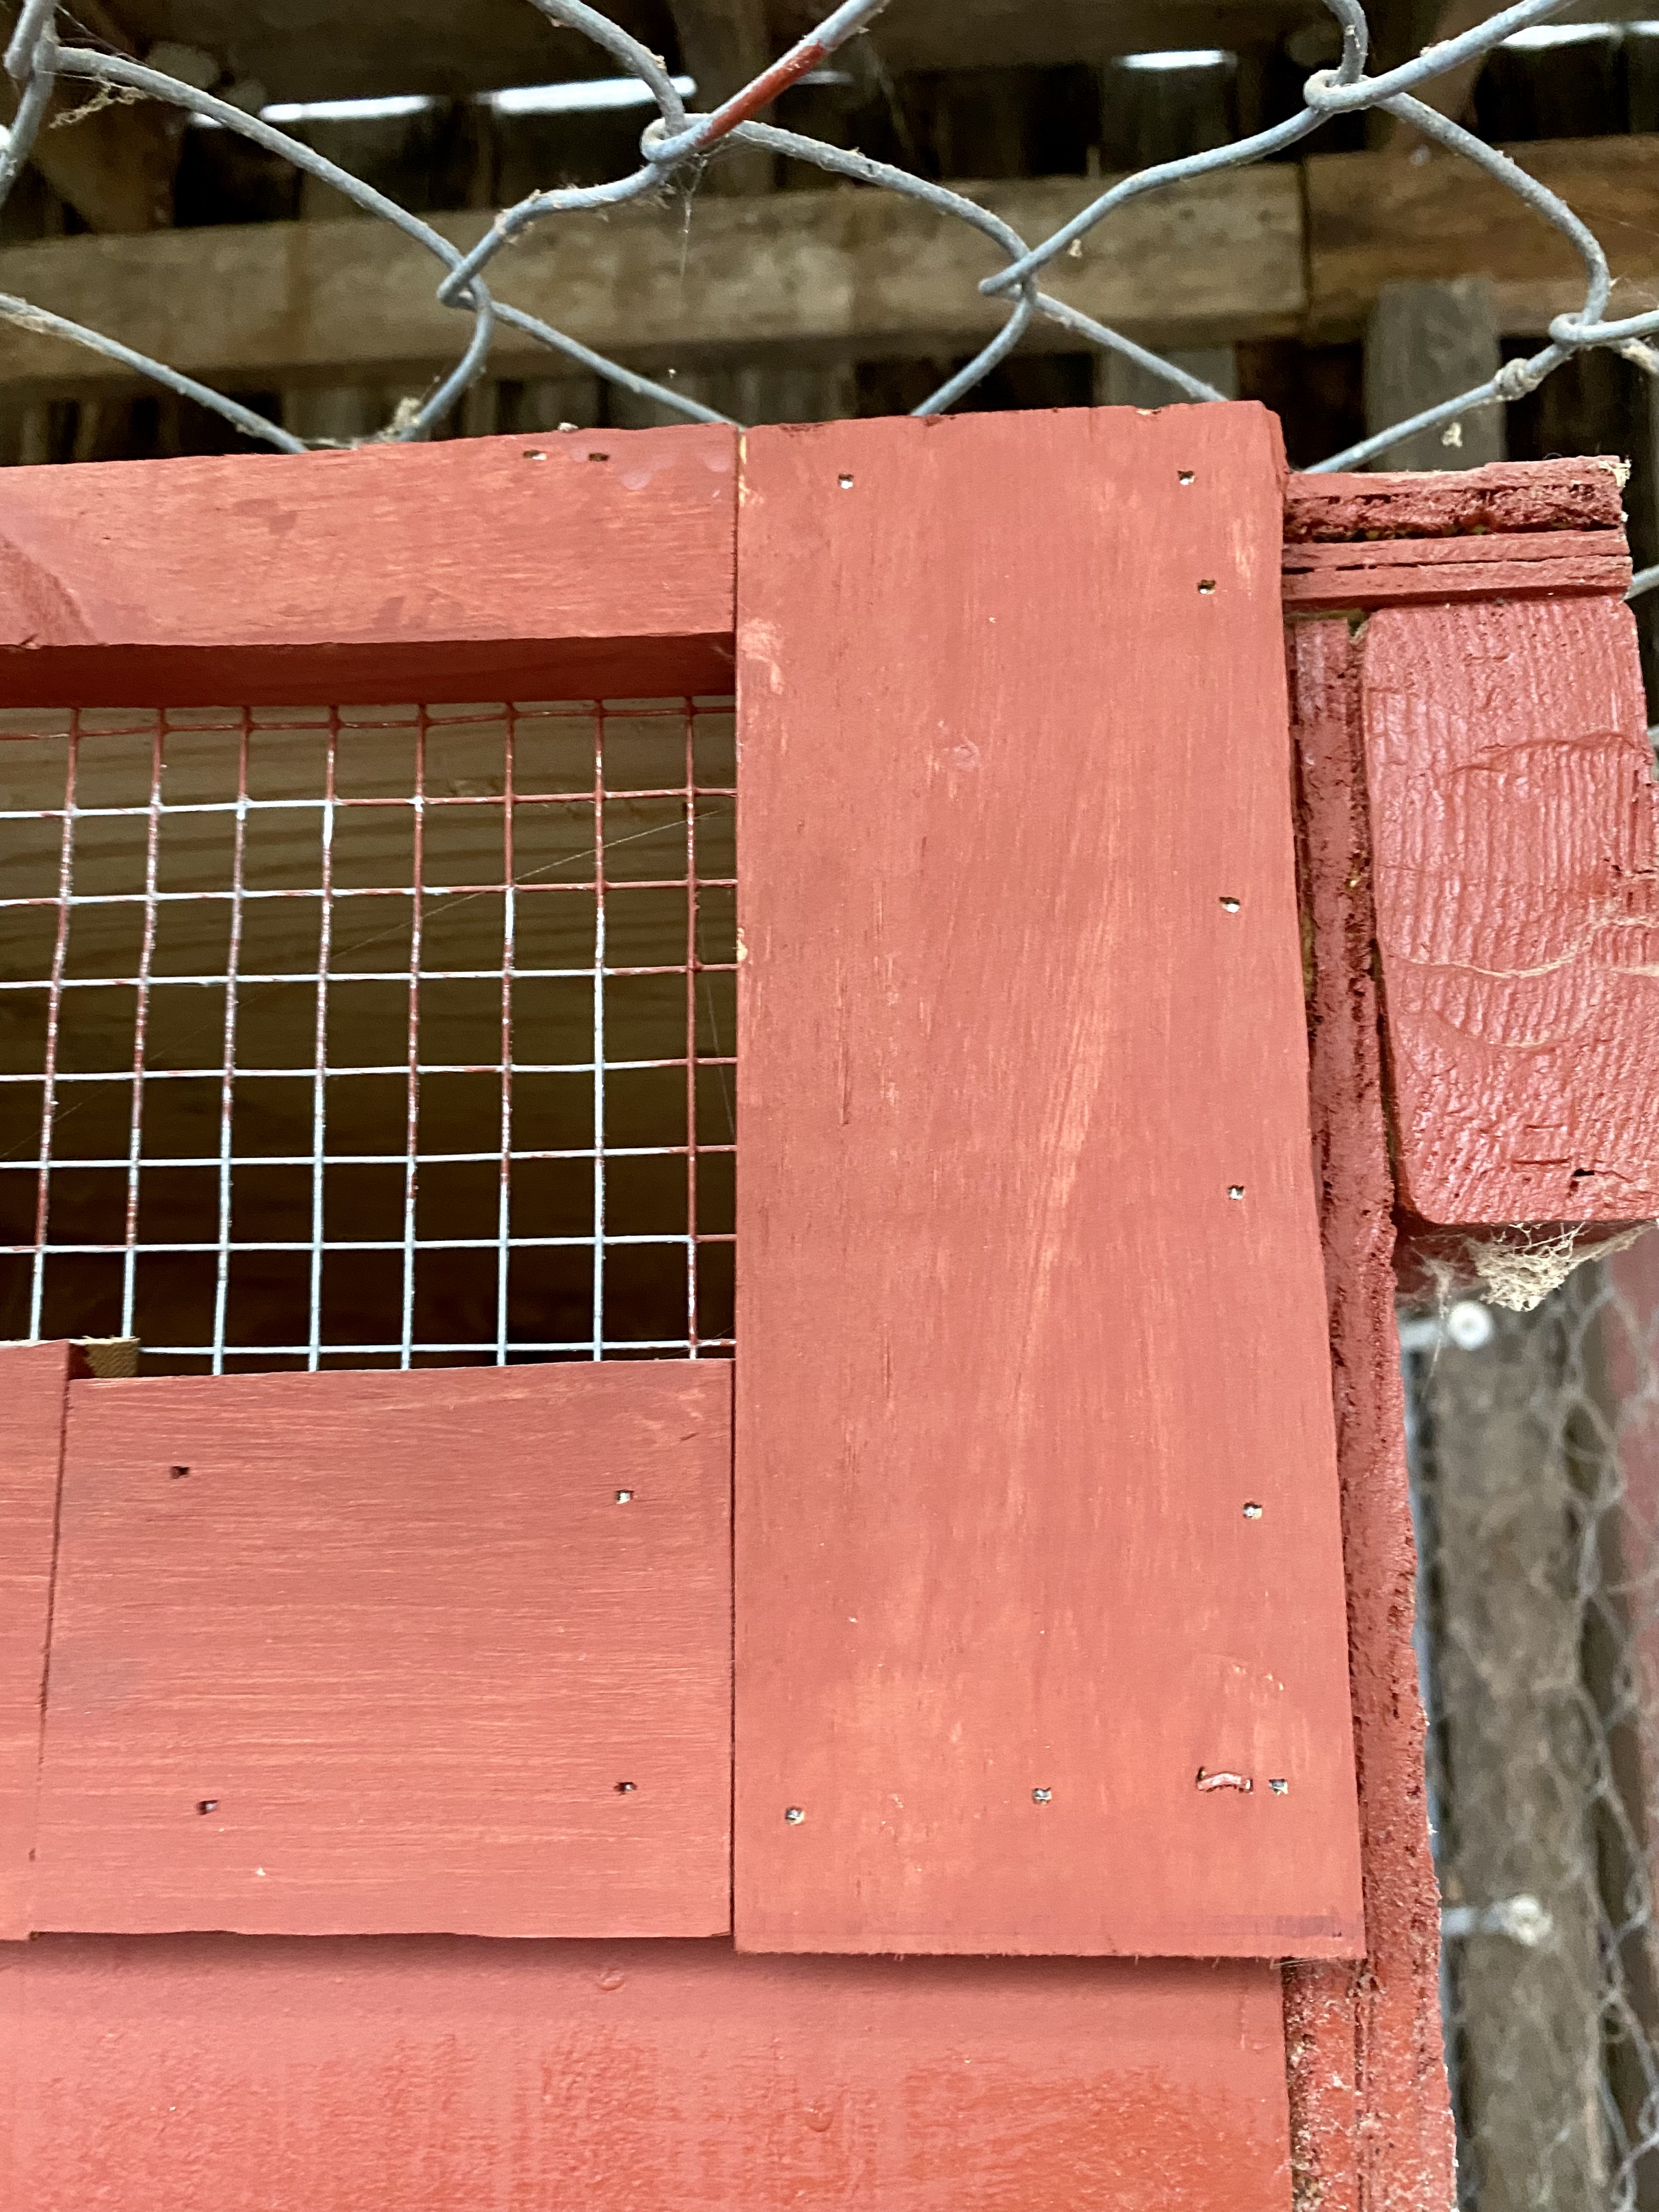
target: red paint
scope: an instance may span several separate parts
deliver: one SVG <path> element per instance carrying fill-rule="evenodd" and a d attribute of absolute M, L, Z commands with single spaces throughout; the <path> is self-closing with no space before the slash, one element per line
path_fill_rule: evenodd
<path fill-rule="evenodd" d="M 1281 495 L 1276 425 L 1255 406 L 832 424 L 748 434 L 740 527 L 740 970 L 737 1531 L 738 1684 L 736 1933 L 744 1948 L 1351 1956 L 1359 1946 L 1357 1845 L 1328 1362 L 1312 1189 L 1278 580 Z M 1248 1777 L 1253 1788 L 1200 1789 L 1205 1772 Z"/>
<path fill-rule="evenodd" d="M 1565 531 L 1622 532 L 1621 461 L 1605 457 L 1568 457 L 1540 463 L 1495 463 L 1469 471 L 1293 474 L 1286 484 L 1285 538 L 1286 544 L 1395 538 L 1422 538 Z"/>
<path fill-rule="evenodd" d="M 0 540 L 0 684 L 9 704 L 200 704 L 689 694 L 730 688 L 736 437 L 724 425 L 668 430 L 578 432 L 313 454 L 185 459 L 11 472 Z"/>
<path fill-rule="evenodd" d="M 1561 603 L 1458 605 L 1385 611 L 1371 618 L 1364 643 L 1364 720 L 1375 867 L 1375 902 L 1389 1039 L 1401 1198 L 1423 1220 L 1439 1224 L 1635 1218 L 1659 1212 L 1659 856 L 1656 800 L 1633 618 L 1615 597 Z"/>
<path fill-rule="evenodd" d="M 210 1928 L 307 1934 L 436 1929 L 503 1935 L 706 1935 L 729 1925 L 730 1649 L 729 1523 L 730 1367 L 714 1362 L 149 1380 L 70 1386 L 40 1817 L 36 1927 L 136 1932 Z"/>
<path fill-rule="evenodd" d="M 0 2154 L 0 2202 L 33 2212 L 1289 2212 L 1285 2097 L 1274 1971 L 1258 1964 L 742 1960 L 723 1944 L 495 1944 L 460 1940 L 263 1941 L 40 1938 L 0 1966 L 0 2069 L 12 2088 L 15 2117 Z"/>
<path fill-rule="evenodd" d="M 5 1406 L 3 1450 L 0 1450 L 0 1940 L 27 1936 L 32 1925 L 33 1849 L 40 1750 L 41 1722 L 66 1379 L 73 1355 L 67 1345 L 0 1346 L 0 1395 Z"/>
<path fill-rule="evenodd" d="M 1462 598 L 1621 596 L 1631 581 L 1631 558 L 1621 532 L 1555 530 L 1528 534 L 1382 539 L 1350 544 L 1286 544 L 1283 557 L 1283 598 L 1286 610 L 1296 613 L 1395 605 L 1443 604 Z"/>
<path fill-rule="evenodd" d="M 1357 665 L 1346 624 L 1299 623 L 1289 631 L 1305 916 L 1309 930 L 1311 1095 L 1334 1388 L 1364 1879 L 1367 1957 L 1362 1972 L 1334 1966 L 1292 1966 L 1285 1975 L 1285 2017 L 1297 2200 L 1330 2212 L 1440 2212 L 1454 2200 L 1453 2149 L 1438 2009 L 1438 1899 L 1425 1818 L 1422 1717 L 1412 1641 L 1415 1576 L 1391 1267 L 1394 1200 L 1383 1106 Z"/>

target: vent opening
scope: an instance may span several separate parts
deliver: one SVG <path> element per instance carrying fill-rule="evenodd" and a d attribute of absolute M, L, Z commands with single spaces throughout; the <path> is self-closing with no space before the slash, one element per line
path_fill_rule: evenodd
<path fill-rule="evenodd" d="M 0 734 L 0 1338 L 137 1337 L 143 1372 L 495 1364 L 544 1359 L 727 1355 L 732 1340 L 736 963 L 733 726 L 729 702 L 6 713 Z"/>

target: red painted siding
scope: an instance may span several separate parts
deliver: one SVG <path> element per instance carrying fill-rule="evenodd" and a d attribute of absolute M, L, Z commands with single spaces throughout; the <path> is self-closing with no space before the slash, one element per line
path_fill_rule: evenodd
<path fill-rule="evenodd" d="M 740 885 L 736 1932 L 745 1948 L 1350 1956 L 1360 1947 L 1358 1848 L 1328 1348 L 1311 1176 L 1278 574 L 1281 491 L 1275 426 L 1256 407 L 834 424 L 748 434 L 739 541 Z"/>
<path fill-rule="evenodd" d="M 78 1382 L 71 1387 L 40 1819 L 37 1927 L 125 1931 L 210 1928 L 304 1933 L 441 1929 L 508 1936 L 708 1934 L 729 1926 L 730 1651 L 730 1367 L 712 1362 Z"/>
<path fill-rule="evenodd" d="M 296 1941 L 42 1938 L 0 1959 L 0 2067 L 15 2114 L 0 2151 L 0 2203 L 42 2212 L 1289 2212 L 1285 2093 L 1275 1971 L 1257 1964 L 741 1960 L 724 1944 L 503 1944 L 464 1940 Z"/>

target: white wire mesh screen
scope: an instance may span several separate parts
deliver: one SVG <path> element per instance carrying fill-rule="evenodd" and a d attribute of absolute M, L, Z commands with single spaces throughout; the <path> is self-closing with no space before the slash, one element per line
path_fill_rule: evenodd
<path fill-rule="evenodd" d="M 1419 1628 L 1431 1723 L 1431 1798 L 1443 1907 L 1443 1997 L 1459 2140 L 1460 2202 L 1473 2212 L 1518 2212 L 1518 2207 L 1633 2212 L 1659 2202 L 1659 1929 L 1655 1917 L 1655 1848 L 1659 1846 L 1659 1233 L 1613 1260 L 1584 1267 L 1531 1315 L 1493 1312 L 1487 1340 L 1419 1349 L 1406 1361 L 1422 1572 Z"/>
<path fill-rule="evenodd" d="M 729 702 L 9 714 L 0 756 L 0 1337 L 137 1337 L 148 1368 L 171 1372 L 725 1354 L 731 1346 L 735 957 L 734 739 Z"/>

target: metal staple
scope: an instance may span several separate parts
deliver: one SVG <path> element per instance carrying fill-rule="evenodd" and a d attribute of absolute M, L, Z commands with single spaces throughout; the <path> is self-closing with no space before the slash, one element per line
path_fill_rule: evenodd
<path fill-rule="evenodd" d="M 725 143 L 744 143 L 815 165 L 837 177 L 906 195 L 970 224 L 1000 246 L 1008 263 L 978 288 L 1007 309 L 996 336 L 913 411 L 925 416 L 949 409 L 1013 350 L 1034 321 L 1045 319 L 1091 345 L 1126 356 L 1190 401 L 1223 398 L 1213 387 L 1038 288 L 1041 270 L 1133 198 L 1194 178 L 1256 161 L 1310 136 L 1329 118 L 1369 108 L 1385 111 L 1496 179 L 1572 243 L 1585 271 L 1583 306 L 1551 321 L 1547 344 L 1527 358 L 1508 362 L 1488 380 L 1317 463 L 1318 471 L 1358 467 L 1421 431 L 1524 396 L 1579 350 L 1608 347 L 1659 375 L 1659 362 L 1644 342 L 1659 331 L 1659 310 L 1606 319 L 1611 278 L 1601 244 L 1566 204 L 1504 154 L 1413 95 L 1437 77 L 1564 9 L 1567 0 L 1522 0 L 1382 76 L 1365 75 L 1370 30 L 1362 0 L 1323 0 L 1342 33 L 1340 63 L 1306 79 L 1302 113 L 1223 147 L 1147 167 L 1113 183 L 1074 217 L 1036 246 L 974 201 L 899 167 L 753 119 L 779 94 L 817 69 L 881 12 L 888 0 L 845 0 L 776 62 L 709 114 L 689 113 L 661 58 L 584 0 L 530 0 L 550 22 L 583 33 L 647 88 L 659 112 L 641 135 L 640 167 L 602 185 L 540 191 L 500 211 L 484 238 L 465 254 L 421 219 L 302 143 L 229 102 L 122 56 L 58 40 L 54 0 L 27 0 L 3 58 L 20 102 L 0 163 L 1 202 L 31 154 L 55 85 L 68 78 L 167 101 L 247 138 L 319 179 L 419 243 L 444 267 L 435 296 L 471 319 L 462 356 L 419 405 L 404 407 L 381 436 L 399 442 L 426 437 L 485 369 L 495 326 L 507 324 L 597 375 L 691 420 L 726 421 L 717 412 L 596 352 L 567 333 L 492 296 L 484 274 L 503 247 L 541 219 L 576 210 L 614 206 L 690 185 Z M 305 451 L 306 442 L 247 406 L 106 335 L 3 294 L 0 319 L 83 345 L 213 410 L 247 434 L 288 452 Z M 1658 566 L 1637 576 L 1631 595 L 1659 585 Z"/>

